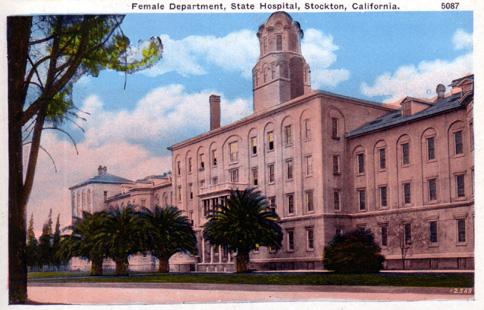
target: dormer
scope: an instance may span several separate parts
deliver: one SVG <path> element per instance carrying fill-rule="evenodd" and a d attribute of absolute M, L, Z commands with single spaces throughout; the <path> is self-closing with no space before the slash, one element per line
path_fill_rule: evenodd
<path fill-rule="evenodd" d="M 471 74 L 461 78 L 453 80 L 451 84 L 450 85 L 452 88 L 452 93 L 461 92 L 464 94 L 474 89 L 474 76 L 475 75 Z"/>
<path fill-rule="evenodd" d="M 433 104 L 424 100 L 412 97 L 407 97 L 402 100 L 400 104 L 401 108 L 401 112 L 402 116 L 410 116 L 422 111 L 432 106 Z"/>

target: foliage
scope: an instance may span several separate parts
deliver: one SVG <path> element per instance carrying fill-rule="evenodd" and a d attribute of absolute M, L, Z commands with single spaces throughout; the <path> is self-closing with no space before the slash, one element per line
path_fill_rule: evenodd
<path fill-rule="evenodd" d="M 107 256 L 112 259 L 116 264 L 116 275 L 128 274 L 128 260 L 129 256 L 138 253 L 143 252 L 144 248 L 145 232 L 144 222 L 138 211 L 135 211 L 132 205 L 128 205 L 127 207 L 111 208 L 107 211 L 103 213 L 103 220 L 99 232 L 96 236 L 96 240 L 104 245 L 107 252 Z"/>
<path fill-rule="evenodd" d="M 71 234 L 69 235 L 62 236 L 59 248 L 58 257 L 61 260 L 67 260 L 73 257 L 81 257 L 92 262 L 91 275 L 102 275 L 102 264 L 103 260 L 107 255 L 106 245 L 103 239 L 98 238 L 105 218 L 105 213 L 98 212 L 93 214 L 84 211 L 81 218 L 75 218 L 73 224 L 65 229 L 71 230 Z"/>
<path fill-rule="evenodd" d="M 43 226 L 41 235 L 39 238 L 39 260 L 40 266 L 47 265 L 51 265 L 52 261 L 52 209 L 50 209 L 47 221 Z"/>
<path fill-rule="evenodd" d="M 197 240 L 190 221 L 177 207 L 171 206 L 163 207 L 156 206 L 153 210 L 147 208 L 143 208 L 140 214 L 144 221 L 145 241 L 144 250 L 148 251 L 160 261 L 159 268 L 159 272 L 169 272 L 168 259 L 177 252 L 184 252 L 193 254 L 197 254 Z"/>
<path fill-rule="evenodd" d="M 27 245 L 26 250 L 27 262 L 27 266 L 31 267 L 38 266 L 39 264 L 39 247 L 38 242 L 36 238 L 33 226 L 34 224 L 33 214 L 31 214 L 31 217 L 29 223 L 27 237 Z"/>
<path fill-rule="evenodd" d="M 380 248 L 375 242 L 374 237 L 371 231 L 367 229 L 357 229 L 341 235 L 336 235 L 330 243 L 325 247 L 324 254 L 324 258 L 323 262 L 326 269 L 333 270 L 338 273 L 369 273 L 378 272 L 382 267 L 384 258 L 380 253 Z"/>
<path fill-rule="evenodd" d="M 226 247 L 230 251 L 237 252 L 237 271 L 242 272 L 247 271 L 247 264 L 249 261 L 249 252 L 259 246 L 265 246 L 277 249 L 281 248 L 282 236 L 283 236 L 281 227 L 277 222 L 279 218 L 275 211 L 268 207 L 266 199 L 260 192 L 252 188 L 248 188 L 244 190 L 232 190 L 228 199 L 224 205 L 217 207 L 213 214 L 209 216 L 209 220 L 204 226 L 203 237 L 213 245 Z"/>

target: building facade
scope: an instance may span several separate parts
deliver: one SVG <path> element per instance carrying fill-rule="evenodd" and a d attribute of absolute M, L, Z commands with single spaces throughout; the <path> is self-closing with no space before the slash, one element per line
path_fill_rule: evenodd
<path fill-rule="evenodd" d="M 397 107 L 312 89 L 310 85 L 310 69 L 301 52 L 302 31 L 300 25 L 285 12 L 276 12 L 259 28 L 260 56 L 253 70 L 253 114 L 220 128 L 220 96 L 210 95 L 210 131 L 171 146 L 173 171 L 173 203 L 185 212 L 193 222 L 198 235 L 199 253 L 197 260 L 197 271 L 230 271 L 234 268 L 231 254 L 219 247 L 214 247 L 202 238 L 202 228 L 211 210 L 224 202 L 231 189 L 255 187 L 266 196 L 270 205 L 279 214 L 284 232 L 283 247 L 277 251 L 263 247 L 251 253 L 251 261 L 256 269 L 321 269 L 325 245 L 336 235 L 357 227 L 365 227 L 372 230 L 386 257 L 386 268 L 402 268 L 402 263 L 409 268 L 473 268 L 473 221 L 474 215 L 473 184 L 473 142 L 472 131 L 473 75 L 454 80 L 448 94 L 442 84 L 437 87 L 437 98 L 433 101 L 407 97 Z"/>

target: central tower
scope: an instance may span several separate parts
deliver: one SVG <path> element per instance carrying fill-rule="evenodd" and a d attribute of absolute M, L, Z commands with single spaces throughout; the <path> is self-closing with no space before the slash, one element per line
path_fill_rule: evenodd
<path fill-rule="evenodd" d="M 264 24 L 260 26 L 257 34 L 260 45 L 260 55 L 257 63 L 253 69 L 253 96 L 254 112 L 258 112 L 272 107 L 302 95 L 310 91 L 310 71 L 309 67 L 301 53 L 301 41 L 303 33 L 298 22 L 294 21 L 290 15 L 284 12 L 274 12 Z"/>

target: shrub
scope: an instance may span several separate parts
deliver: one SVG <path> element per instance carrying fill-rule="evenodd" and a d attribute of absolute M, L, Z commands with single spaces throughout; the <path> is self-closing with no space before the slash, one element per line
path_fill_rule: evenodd
<path fill-rule="evenodd" d="M 384 258 L 380 253 L 381 249 L 375 242 L 373 233 L 367 229 L 357 229 L 341 235 L 336 235 L 330 243 L 325 247 L 324 258 L 323 262 L 326 269 L 334 271 L 338 273 L 375 273 L 382 269 Z"/>

